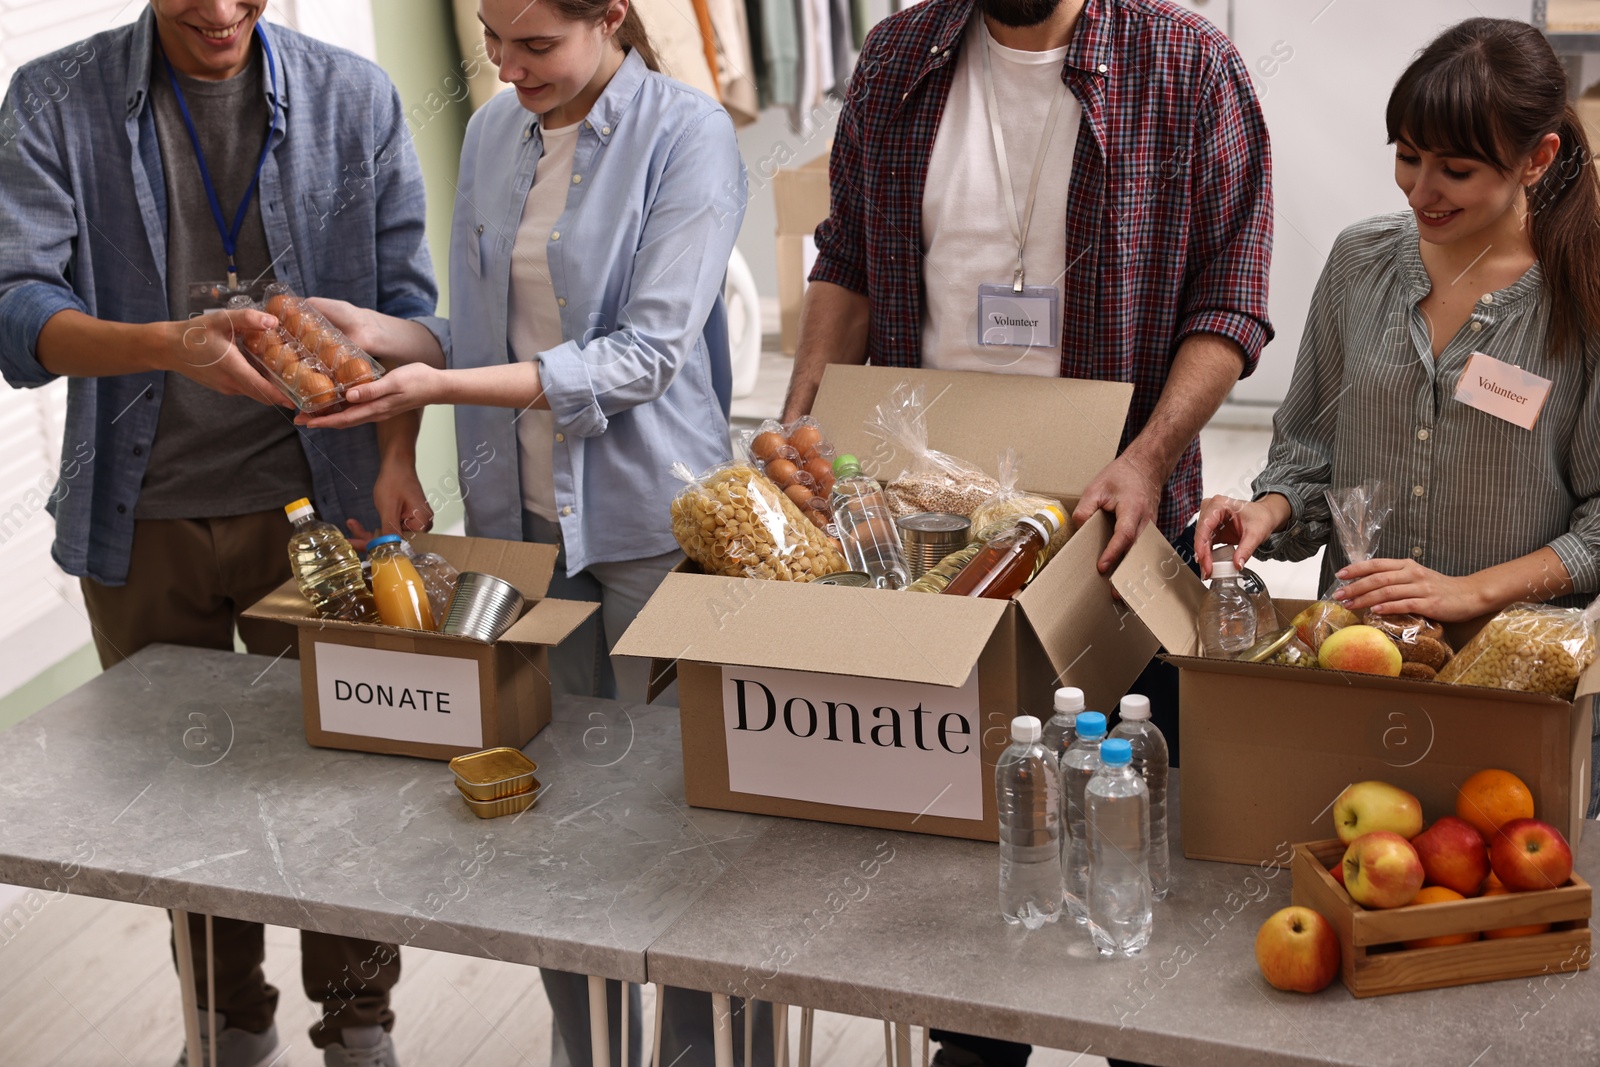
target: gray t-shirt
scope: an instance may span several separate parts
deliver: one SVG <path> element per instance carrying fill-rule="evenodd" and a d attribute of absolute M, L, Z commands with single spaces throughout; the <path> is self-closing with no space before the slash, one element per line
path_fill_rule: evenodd
<path fill-rule="evenodd" d="M 155 440 L 134 515 L 141 519 L 205 518 L 238 515 L 275 508 L 311 494 L 311 474 L 289 410 L 272 408 L 249 398 L 222 396 L 177 373 L 167 372 Z M 150 89 L 167 193 L 167 292 L 169 313 L 175 321 L 191 316 L 187 293 L 190 283 L 220 281 L 227 277 L 227 258 L 208 202 L 194 150 L 160 54 L 153 60 Z M 254 175 L 271 113 L 263 91 L 263 62 L 258 47 L 246 71 L 226 81 L 201 81 L 177 74 L 228 225 Z M 258 195 L 253 196 L 238 241 L 236 260 L 241 285 L 259 277 L 273 280 Z"/>

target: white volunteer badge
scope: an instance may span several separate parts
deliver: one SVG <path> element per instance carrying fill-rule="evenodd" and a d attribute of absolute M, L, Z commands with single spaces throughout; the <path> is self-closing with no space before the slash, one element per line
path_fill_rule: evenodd
<path fill-rule="evenodd" d="M 978 293 L 978 312 L 979 320 L 978 343 L 983 346 L 1010 346 L 1058 348 L 1060 344 L 1060 291 L 1052 286 L 1024 286 L 1020 292 L 1009 284 L 981 284 Z"/>
<path fill-rule="evenodd" d="M 1458 382 L 1454 396 L 1458 401 L 1527 430 L 1533 429 L 1553 383 L 1549 380 L 1480 352 L 1473 352 Z"/>

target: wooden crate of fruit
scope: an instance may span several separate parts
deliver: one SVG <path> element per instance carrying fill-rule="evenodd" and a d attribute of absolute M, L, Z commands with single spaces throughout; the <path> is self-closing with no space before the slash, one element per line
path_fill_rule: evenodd
<path fill-rule="evenodd" d="M 1340 936 L 1342 981 L 1356 998 L 1587 969 L 1589 965 L 1591 886 L 1575 874 L 1559 888 L 1372 910 L 1357 904 L 1329 871 L 1343 858 L 1347 847 L 1336 839 L 1295 845 L 1292 863 L 1293 903 L 1311 908 L 1327 918 Z M 1500 936 L 1454 944 L 1407 948 L 1402 943 L 1481 931 L 1508 931 Z M 1511 929 L 1547 926 L 1548 931 L 1510 934 Z"/>

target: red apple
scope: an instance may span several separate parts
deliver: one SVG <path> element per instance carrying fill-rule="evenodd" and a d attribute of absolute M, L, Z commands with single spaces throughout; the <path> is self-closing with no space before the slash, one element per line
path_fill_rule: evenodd
<path fill-rule="evenodd" d="M 1494 873 L 1505 887 L 1513 892 L 1551 889 L 1564 885 L 1569 879 L 1573 870 L 1571 849 L 1561 833 L 1548 823 L 1533 818 L 1519 818 L 1503 824 L 1499 829 L 1490 850 L 1490 861 Z"/>
<path fill-rule="evenodd" d="M 1341 843 L 1348 845 L 1362 835 L 1376 831 L 1389 831 L 1407 839 L 1415 836 L 1423 829 L 1423 817 L 1420 802 L 1412 794 L 1384 782 L 1368 781 L 1351 784 L 1335 799 L 1332 808 L 1337 835 Z"/>
<path fill-rule="evenodd" d="M 1290 906 L 1277 911 L 1261 925 L 1255 943 L 1256 959 L 1262 974 L 1271 985 L 1280 990 L 1314 993 L 1328 986 L 1337 975 L 1340 967 L 1340 948 L 1337 934 L 1330 923 L 1316 911 L 1303 906 Z"/>
<path fill-rule="evenodd" d="M 1424 882 L 1424 869 L 1416 851 L 1404 837 L 1387 830 L 1364 834 L 1349 845 L 1343 861 L 1346 890 L 1354 901 L 1366 907 L 1378 909 L 1403 906 L 1411 902 Z"/>
<path fill-rule="evenodd" d="M 1410 840 L 1423 865 L 1427 883 L 1448 888 L 1464 896 L 1476 896 L 1490 870 L 1488 849 L 1476 828 L 1466 821 L 1455 816 L 1446 816 L 1436 820 L 1427 830 Z"/>
<path fill-rule="evenodd" d="M 1333 879 L 1335 881 L 1342 886 L 1344 885 L 1344 869 L 1342 861 L 1337 863 L 1329 872 Z"/>

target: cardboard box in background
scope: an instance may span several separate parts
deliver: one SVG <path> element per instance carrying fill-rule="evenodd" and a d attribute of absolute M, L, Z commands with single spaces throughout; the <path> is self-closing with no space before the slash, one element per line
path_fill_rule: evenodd
<path fill-rule="evenodd" d="M 244 613 L 246 617 L 283 621 L 298 628 L 304 715 L 308 742 L 314 746 L 444 759 L 489 747 L 523 747 L 550 721 L 551 701 L 547 652 L 577 628 L 599 605 L 547 598 L 557 551 L 553 546 L 422 533 L 410 540 L 415 550 L 439 552 L 461 572 L 480 571 L 508 581 L 526 597 L 524 612 L 493 645 L 447 635 L 319 618 L 292 578 Z"/>
<path fill-rule="evenodd" d="M 826 150 L 815 159 L 799 167 L 779 170 L 772 178 L 777 222 L 776 250 L 778 295 L 780 307 L 781 349 L 785 355 L 793 356 L 796 352 L 800 311 L 809 273 L 816 257 L 815 228 L 829 216 L 830 202 L 828 163 L 831 152 Z"/>
<path fill-rule="evenodd" d="M 1577 847 L 1588 802 L 1594 692 L 1600 691 L 1600 663 L 1584 673 L 1574 703 L 1541 694 L 1201 658 L 1196 621 L 1205 588 L 1154 529 L 1146 529 L 1112 576 L 1112 582 L 1179 668 L 1183 755 L 1181 770 L 1182 844 L 1188 858 L 1254 864 L 1281 861 L 1285 844 L 1335 836 L 1330 805 L 1347 784 L 1376 778 L 1407 790 L 1419 797 L 1428 821 L 1455 812 L 1456 787 L 1475 771 L 1490 767 L 1511 771 L 1530 786 L 1539 818 L 1553 824 Z M 1446 628 L 1453 646 L 1459 650 L 1481 622 Z M 1277 600 L 1285 624 L 1306 602 Z"/>
<path fill-rule="evenodd" d="M 998 836 L 992 772 L 1014 715 L 1049 716 L 1055 687 L 1079 685 L 1093 708 L 1111 709 L 1156 650 L 1156 642 L 1118 603 L 1095 565 L 1113 526 L 1099 514 L 1074 535 L 1027 588 L 1009 601 L 811 585 L 681 572 L 670 574 L 615 648 L 616 654 L 651 657 L 677 666 L 687 798 L 691 805 L 987 840 Z M 1081 492 L 1116 452 L 1131 394 L 1128 384 L 1018 376 L 833 365 L 826 370 L 813 410 L 836 449 L 863 457 L 869 473 L 883 481 L 898 475 L 905 460 L 868 433 L 865 420 L 899 381 L 914 380 L 926 390 L 930 445 L 995 472 L 1002 449 L 1013 445 L 1022 461 L 1022 488 L 1063 500 L 1070 512 Z"/>

